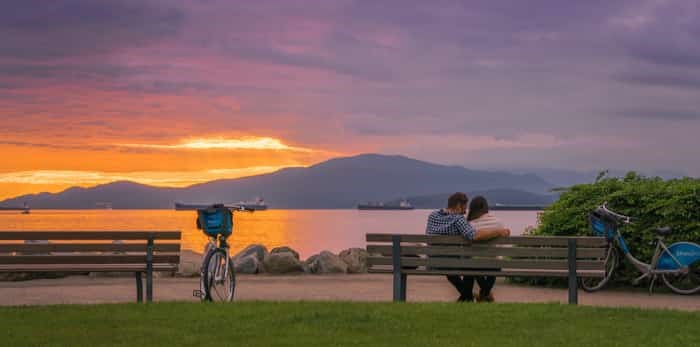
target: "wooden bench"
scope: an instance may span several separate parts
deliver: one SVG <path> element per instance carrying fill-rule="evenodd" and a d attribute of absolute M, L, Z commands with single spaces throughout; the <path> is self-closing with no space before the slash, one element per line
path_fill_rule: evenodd
<path fill-rule="evenodd" d="M 143 302 L 143 290 L 142 273 L 146 274 L 146 300 L 151 303 L 153 296 L 153 271 L 177 271 L 180 259 L 180 245 L 181 233 L 177 231 L 0 231 L 0 272 L 59 273 L 110 272 L 134 272 L 136 279 L 137 302 Z M 167 240 L 171 242 L 160 243 Z"/>
<path fill-rule="evenodd" d="M 568 277 L 569 303 L 577 304 L 577 277 L 603 277 L 605 270 L 603 261 L 607 244 L 603 237 L 548 237 L 522 236 L 502 238 L 481 242 L 472 242 L 460 236 L 409 235 L 385 234 L 367 234 L 368 270 L 372 273 L 393 273 L 393 301 L 406 301 L 406 275 L 487 275 L 501 277 Z"/>

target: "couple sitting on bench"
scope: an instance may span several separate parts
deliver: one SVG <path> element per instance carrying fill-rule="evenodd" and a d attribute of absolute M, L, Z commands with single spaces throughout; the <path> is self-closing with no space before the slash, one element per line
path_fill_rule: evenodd
<path fill-rule="evenodd" d="M 429 215 L 425 233 L 435 235 L 461 235 L 470 240 L 478 241 L 487 240 L 499 237 L 509 237 L 510 231 L 496 217 L 489 213 L 488 205 L 486 199 L 480 196 L 475 197 L 469 205 L 469 199 L 465 193 L 459 192 L 449 196 L 447 208 L 435 211 Z M 458 301 L 463 302 L 473 302 L 476 298 L 476 302 L 493 302 L 494 298 L 491 291 L 495 283 L 495 276 L 470 276 L 448 275 L 447 279 L 457 290 L 460 295 Z M 475 296 L 472 290 L 475 279 L 480 287 L 479 293 Z M 467 205 L 470 209 L 467 215 Z"/>

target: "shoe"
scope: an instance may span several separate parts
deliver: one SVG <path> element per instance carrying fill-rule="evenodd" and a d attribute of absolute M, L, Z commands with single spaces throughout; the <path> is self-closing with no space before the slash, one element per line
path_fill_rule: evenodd
<path fill-rule="evenodd" d="M 495 300 L 495 298 L 492 293 L 489 293 L 488 295 L 484 297 L 480 294 L 475 295 L 476 301 L 479 302 L 494 302 Z"/>
<path fill-rule="evenodd" d="M 457 299 L 457 302 L 472 302 L 474 301 L 474 297 L 470 298 L 463 295 L 459 295 L 461 296 Z"/>

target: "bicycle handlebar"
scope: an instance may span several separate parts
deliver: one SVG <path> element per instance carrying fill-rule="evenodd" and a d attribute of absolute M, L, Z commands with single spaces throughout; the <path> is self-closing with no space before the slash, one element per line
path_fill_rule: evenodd
<path fill-rule="evenodd" d="M 225 208 L 233 211 L 254 212 L 254 210 L 246 208 L 247 207 L 235 204 L 187 204 L 176 202 L 175 205 L 175 211 L 196 210 L 201 210 L 221 208 Z"/>
<path fill-rule="evenodd" d="M 631 217 L 612 211 L 607 208 L 607 201 L 600 206 L 600 207 L 603 211 L 611 215 L 620 219 L 625 223 L 627 224 L 631 223 L 632 219 Z"/>

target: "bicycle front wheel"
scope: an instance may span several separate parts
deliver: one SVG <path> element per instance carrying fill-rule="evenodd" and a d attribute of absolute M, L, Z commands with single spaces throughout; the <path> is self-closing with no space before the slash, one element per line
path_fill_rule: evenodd
<path fill-rule="evenodd" d="M 671 274 L 667 273 L 662 274 L 662 279 L 666 286 L 676 293 L 686 295 L 694 294 L 700 292 L 700 261 L 696 261 L 688 266 L 688 271 L 684 272 Z"/>
<path fill-rule="evenodd" d="M 204 287 L 204 299 L 207 301 L 229 302 L 233 300 L 235 289 L 235 277 L 232 259 L 228 258 L 226 252 L 222 249 L 218 249 L 209 253 L 204 261 L 205 267 L 202 280 Z"/>
<path fill-rule="evenodd" d="M 617 250 L 613 244 L 610 244 L 606 252 L 605 263 L 605 273 L 603 277 L 583 277 L 579 278 L 579 281 L 583 290 L 587 292 L 594 292 L 599 290 L 603 288 L 610 280 L 613 276 L 618 264 L 619 258 Z"/>

